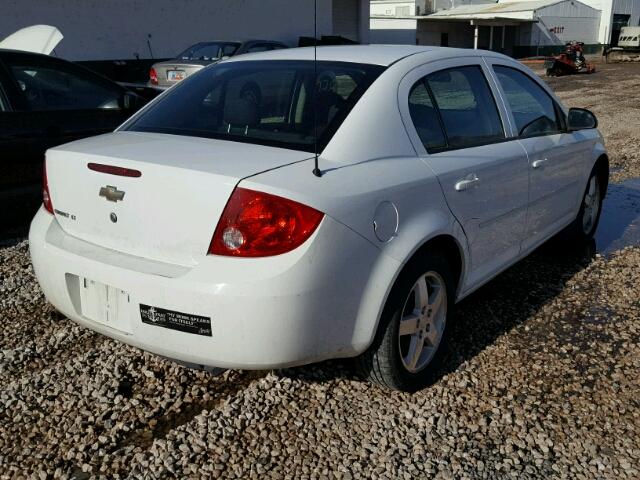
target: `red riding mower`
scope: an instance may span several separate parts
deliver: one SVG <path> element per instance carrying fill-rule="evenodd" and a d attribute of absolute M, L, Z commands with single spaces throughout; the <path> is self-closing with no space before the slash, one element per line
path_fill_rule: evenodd
<path fill-rule="evenodd" d="M 554 57 L 549 57 L 545 59 L 544 67 L 545 67 L 547 76 L 557 76 L 581 73 L 586 73 L 590 74 L 596 71 L 595 65 L 587 62 L 583 53 L 584 42 L 568 42 L 565 46 L 564 52 Z"/>

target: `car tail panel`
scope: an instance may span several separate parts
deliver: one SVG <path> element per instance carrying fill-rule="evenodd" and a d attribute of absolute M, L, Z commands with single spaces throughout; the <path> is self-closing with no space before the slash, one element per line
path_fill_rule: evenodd
<path fill-rule="evenodd" d="M 172 63 L 160 63 L 153 66 L 156 77 L 156 82 L 152 83 L 160 87 L 168 87 L 173 85 L 184 79 L 188 76 L 198 71 L 203 68 L 204 65 Z"/>
<path fill-rule="evenodd" d="M 306 153 L 230 142 L 156 134 L 140 134 L 121 132 L 70 144 L 50 150 L 47 155 L 47 179 L 56 217 L 62 229 L 69 235 L 112 250 L 150 259 L 181 265 L 195 265 L 207 254 L 213 232 L 233 190 L 242 178 L 306 158 Z"/>

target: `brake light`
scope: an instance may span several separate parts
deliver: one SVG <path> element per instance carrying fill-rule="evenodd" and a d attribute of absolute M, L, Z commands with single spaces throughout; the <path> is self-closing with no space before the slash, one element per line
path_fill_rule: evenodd
<path fill-rule="evenodd" d="M 216 228 L 208 253 L 216 255 L 247 257 L 260 257 L 278 255 L 291 251 L 306 241 L 317 228 L 324 215 L 322 212 L 294 201 L 266 193 L 236 187 L 226 206 Z"/>
<path fill-rule="evenodd" d="M 150 81 L 152 85 L 159 85 L 157 73 L 154 68 L 151 68 L 149 73 Z"/>
<path fill-rule="evenodd" d="M 142 173 L 138 170 L 121 167 L 114 166 L 94 163 L 88 163 L 87 165 L 90 170 L 98 172 L 103 173 L 119 176 L 137 178 L 141 177 Z"/>
<path fill-rule="evenodd" d="M 54 209 L 52 203 L 51 196 L 49 190 L 47 174 L 46 160 L 43 165 L 42 193 L 43 199 L 43 204 L 45 208 L 49 213 L 54 214 Z"/>

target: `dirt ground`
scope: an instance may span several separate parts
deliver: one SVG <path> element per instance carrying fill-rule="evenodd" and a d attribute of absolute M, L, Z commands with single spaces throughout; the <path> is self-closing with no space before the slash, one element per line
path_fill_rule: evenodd
<path fill-rule="evenodd" d="M 599 121 L 599 128 L 605 139 L 610 155 L 612 183 L 632 178 L 640 177 L 640 63 L 628 63 L 610 64 L 598 63 L 596 73 L 589 75 L 585 74 L 559 77 L 546 77 L 540 66 L 533 66 L 534 71 L 543 77 L 568 107 L 587 108 L 595 113 Z"/>

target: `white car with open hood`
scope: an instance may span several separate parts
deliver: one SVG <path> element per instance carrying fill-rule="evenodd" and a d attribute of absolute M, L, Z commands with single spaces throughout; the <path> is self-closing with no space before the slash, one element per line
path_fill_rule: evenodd
<path fill-rule="evenodd" d="M 358 357 L 358 364 L 371 379 L 394 389 L 415 390 L 429 383 L 443 356 L 452 305 L 563 229 L 579 242 L 595 233 L 608 180 L 608 160 L 594 115 L 585 110 L 564 108 L 548 87 L 527 68 L 507 57 L 492 52 L 408 46 L 343 46 L 318 48 L 316 65 L 313 49 L 290 49 L 244 56 L 202 69 L 145 107 L 114 133 L 59 146 L 47 152 L 43 205 L 30 226 L 30 248 L 36 275 L 48 300 L 71 320 L 115 339 L 188 364 L 230 368 L 263 369 L 304 364 L 337 357 Z"/>
<path fill-rule="evenodd" d="M 63 38 L 62 34 L 56 27 L 45 25 L 33 25 L 19 30 L 0 41 L 0 49 L 4 49 L 24 51 L 48 55 L 53 51 Z"/>

